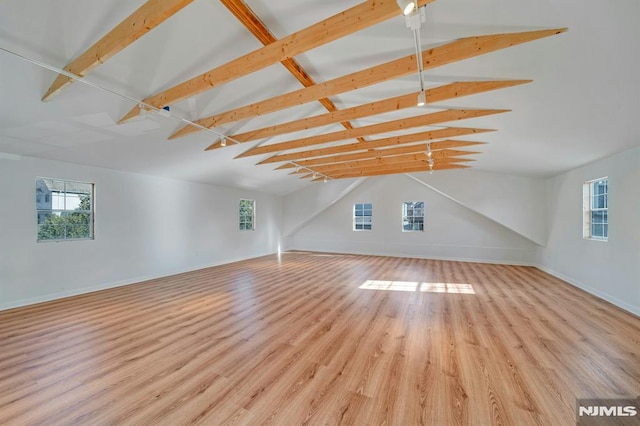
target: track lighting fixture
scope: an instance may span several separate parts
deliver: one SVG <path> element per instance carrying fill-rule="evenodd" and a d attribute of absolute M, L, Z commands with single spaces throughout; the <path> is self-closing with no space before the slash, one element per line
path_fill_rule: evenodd
<path fill-rule="evenodd" d="M 432 153 L 430 143 L 427 143 L 427 149 L 426 153 L 427 157 L 431 158 L 432 157 Z"/>
<path fill-rule="evenodd" d="M 403 15 L 408 15 L 413 12 L 416 8 L 416 1 L 412 0 L 397 0 L 398 5 L 402 11 Z"/>
<path fill-rule="evenodd" d="M 326 176 L 323 180 L 324 183 L 327 183 L 328 181 L 327 177 Z"/>
<path fill-rule="evenodd" d="M 223 136 L 222 136 L 220 141 L 220 145 L 223 147 L 226 147 L 227 143 L 226 138 Z"/>
<path fill-rule="evenodd" d="M 423 62 L 421 40 L 420 30 L 422 23 L 426 21 L 426 17 L 425 8 L 417 8 L 417 2 L 397 1 L 401 8 L 404 6 L 408 8 L 402 10 L 409 10 L 409 12 L 405 13 L 405 22 L 407 27 L 413 32 L 416 55 L 417 67 L 420 90 L 417 100 L 417 106 L 420 107 L 426 104 L 426 96 L 423 73 Z"/>

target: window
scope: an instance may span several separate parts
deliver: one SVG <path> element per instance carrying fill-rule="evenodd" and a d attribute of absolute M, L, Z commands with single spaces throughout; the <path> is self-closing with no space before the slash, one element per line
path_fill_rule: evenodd
<path fill-rule="evenodd" d="M 94 184 L 89 183 L 43 178 L 36 178 L 37 241 L 52 241 L 86 239 L 92 239 L 94 235 L 94 219 L 93 214 Z"/>
<path fill-rule="evenodd" d="M 403 231 L 424 231 L 424 201 L 410 202 L 404 201 L 402 207 L 402 213 Z"/>
<path fill-rule="evenodd" d="M 255 200 L 240 200 L 239 207 L 239 230 L 255 230 Z"/>
<path fill-rule="evenodd" d="M 607 241 L 608 237 L 608 178 L 604 177 L 596 180 L 585 182 L 583 186 L 583 238 L 592 239 Z"/>
<path fill-rule="evenodd" d="M 355 203 L 354 206 L 353 229 L 354 231 L 363 230 L 372 230 L 372 203 Z"/>

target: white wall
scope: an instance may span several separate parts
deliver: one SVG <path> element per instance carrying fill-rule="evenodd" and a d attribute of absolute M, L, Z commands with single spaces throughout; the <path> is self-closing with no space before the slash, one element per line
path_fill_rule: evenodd
<path fill-rule="evenodd" d="M 276 252 L 279 244 L 282 210 L 280 197 L 240 190 L 186 182 L 25 157 L 13 159 L 0 157 L 0 273 L 0 309 L 32 303 L 151 278 Z M 36 177 L 50 177 L 95 183 L 95 240 L 36 243 L 35 184 Z M 257 213 L 256 231 L 238 231 L 238 201 L 242 198 L 256 199 Z"/>
<path fill-rule="evenodd" d="M 455 199 L 464 205 L 500 223 L 510 229 L 540 245 L 546 245 L 546 202 L 546 180 L 527 177 L 478 171 L 467 168 L 467 170 L 458 170 L 454 173 L 417 173 L 411 174 L 425 183 Z"/>
<path fill-rule="evenodd" d="M 596 162 L 550 179 L 547 184 L 548 200 L 547 210 L 548 242 L 546 248 L 538 248 L 538 263 L 540 267 L 592 293 L 612 302 L 640 316 L 640 147 Z M 609 237 L 607 242 L 587 240 L 582 237 L 582 186 L 584 182 L 605 176 L 609 177 Z"/>
<path fill-rule="evenodd" d="M 535 244 L 496 222 L 460 204 L 445 197 L 404 175 L 395 175 L 368 179 L 318 215 L 285 239 L 285 247 L 290 249 L 421 257 L 507 263 L 518 263 L 531 264 L 535 259 Z M 425 232 L 401 232 L 401 206 L 403 201 L 425 201 Z M 374 203 L 373 232 L 352 231 L 352 215 L 353 203 L 370 202 Z M 310 211 L 305 204 L 307 194 L 299 191 L 284 198 L 285 218 L 295 215 L 290 210 L 300 208 L 302 212 Z M 316 191 L 334 183 L 320 184 Z M 475 185 L 471 180 L 468 185 Z M 327 189 L 333 194 L 338 193 Z M 344 184 L 339 187 L 344 190 Z"/>
<path fill-rule="evenodd" d="M 282 225 L 284 238 L 290 236 L 318 215 L 322 213 L 336 202 L 356 188 L 366 180 L 364 177 L 360 179 L 346 179 L 330 181 L 326 183 L 311 185 L 286 196 L 283 199 L 283 220 Z"/>

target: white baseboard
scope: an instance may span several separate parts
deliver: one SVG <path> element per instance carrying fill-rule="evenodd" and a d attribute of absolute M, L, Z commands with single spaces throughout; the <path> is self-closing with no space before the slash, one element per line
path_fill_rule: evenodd
<path fill-rule="evenodd" d="M 419 255 L 408 253 L 385 253 L 375 252 L 357 251 L 339 252 L 314 249 L 289 248 L 282 252 L 291 251 L 297 251 L 312 252 L 336 254 L 373 256 L 403 258 L 411 258 L 431 260 L 454 261 L 460 262 L 494 264 L 505 265 L 524 266 L 538 266 L 530 262 L 503 260 L 469 258 L 457 257 L 427 256 Z"/>
<path fill-rule="evenodd" d="M 588 293 L 613 304 L 622 309 L 636 316 L 640 317 L 640 307 L 631 305 L 615 297 L 584 284 L 570 277 L 546 267 L 541 265 L 536 264 L 535 267 L 582 290 L 586 291 Z"/>
<path fill-rule="evenodd" d="M 237 262 L 261 257 L 277 253 L 278 252 L 270 252 L 258 255 L 224 260 L 205 265 L 180 269 L 157 275 L 149 275 L 108 283 L 61 292 L 49 294 L 32 298 L 22 299 L 6 303 L 0 304 L 0 311 L 31 305 L 65 298 L 123 286 L 129 285 L 179 274 Z"/>

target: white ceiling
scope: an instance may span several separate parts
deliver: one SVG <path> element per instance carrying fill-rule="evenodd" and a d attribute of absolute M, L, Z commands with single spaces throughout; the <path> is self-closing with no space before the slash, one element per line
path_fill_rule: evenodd
<path fill-rule="evenodd" d="M 487 142 L 473 167 L 479 170 L 540 177 L 550 176 L 640 144 L 640 82 L 640 1 L 632 0 L 603 1 L 599 0 L 438 0 L 427 7 L 427 23 L 422 29 L 423 48 L 467 36 L 568 26 L 569 32 L 426 71 L 428 88 L 459 80 L 532 79 L 533 83 L 453 100 L 428 107 L 434 111 L 443 107 L 508 108 L 513 112 L 452 124 L 456 126 L 493 128 L 498 131 L 461 139 Z M 152 113 L 121 126 L 114 123 L 133 107 L 133 102 L 76 82 L 46 104 L 39 101 L 55 78 L 55 73 L 0 50 L 0 152 L 38 157 L 193 181 L 248 188 L 282 195 L 311 184 L 268 165 L 253 166 L 268 155 L 233 160 L 234 156 L 257 144 L 249 143 L 206 152 L 202 150 L 216 139 L 212 133 L 202 132 L 170 142 L 165 138 L 183 125 L 177 120 Z M 197 0 L 86 76 L 89 81 L 137 99 L 145 98 L 262 46 L 217 0 Z M 79 0 L 3 0 L 0 4 L 0 47 L 51 65 L 62 68 L 141 5 L 143 0 L 102 0 L 96 3 Z M 413 37 L 399 13 L 398 17 L 295 57 L 318 83 L 414 53 Z M 172 114 L 194 120 L 298 89 L 302 86 L 279 64 L 275 65 L 172 106 Z M 352 0 L 255 0 L 246 2 L 279 39 L 359 3 Z M 418 90 L 418 77 L 414 75 L 330 98 L 340 109 Z M 221 133 L 232 134 L 326 112 L 317 102 L 218 128 Z M 395 113 L 355 121 L 358 126 L 426 112 L 415 108 Z M 341 129 L 335 125 L 256 142 L 271 143 Z"/>

